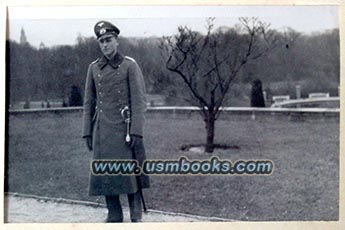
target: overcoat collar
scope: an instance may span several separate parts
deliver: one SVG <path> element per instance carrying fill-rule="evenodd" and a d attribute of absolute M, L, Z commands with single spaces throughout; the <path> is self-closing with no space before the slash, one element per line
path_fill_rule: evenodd
<path fill-rule="evenodd" d="M 104 56 L 101 57 L 98 63 L 98 67 L 99 65 L 100 69 L 102 69 L 108 64 L 114 68 L 114 69 L 118 68 L 121 63 L 123 62 L 124 58 L 124 56 L 118 52 L 117 52 L 114 57 L 110 60 L 109 60 Z"/>

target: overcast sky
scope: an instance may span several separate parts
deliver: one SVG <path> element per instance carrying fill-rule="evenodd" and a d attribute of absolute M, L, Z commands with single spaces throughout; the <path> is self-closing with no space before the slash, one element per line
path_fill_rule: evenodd
<path fill-rule="evenodd" d="M 9 33 L 8 37 L 13 40 L 19 41 L 21 27 L 25 30 L 27 40 L 37 48 L 42 41 L 47 46 L 67 44 L 71 45 L 75 44 L 78 34 L 89 37 L 93 35 L 93 27 L 96 22 L 104 19 L 112 22 L 120 28 L 122 36 L 131 37 L 141 37 L 171 35 L 176 33 L 178 25 L 187 25 L 198 31 L 205 32 L 205 19 L 208 17 L 215 17 L 215 23 L 216 27 L 223 26 L 231 27 L 238 23 L 238 17 L 259 17 L 260 20 L 271 23 L 271 28 L 283 31 L 288 27 L 292 28 L 300 32 L 305 33 L 321 32 L 328 29 L 338 28 L 338 8 L 334 6 L 249 6 L 167 6 L 121 6 L 109 7 L 94 6 L 92 7 L 9 7 Z"/>

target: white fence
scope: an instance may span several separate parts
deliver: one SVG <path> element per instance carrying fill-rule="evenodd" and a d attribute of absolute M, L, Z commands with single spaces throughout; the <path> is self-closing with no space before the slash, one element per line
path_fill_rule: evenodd
<path fill-rule="evenodd" d="M 268 108 L 240 107 L 223 107 L 221 112 L 220 119 L 226 119 L 230 116 L 236 116 L 236 119 L 255 120 L 259 117 L 271 118 L 274 117 L 288 117 L 288 119 L 292 118 L 321 117 L 332 117 L 339 118 L 340 110 L 339 108 Z M 146 117 L 157 118 L 165 117 L 169 117 L 175 119 L 187 119 L 193 116 L 199 116 L 200 112 L 200 108 L 196 107 L 182 107 L 178 106 L 170 107 L 164 106 L 166 107 L 150 107 L 148 108 Z M 45 108 L 31 109 L 9 110 L 9 114 L 11 115 L 38 114 L 36 115 L 50 114 L 73 113 L 82 113 L 84 107 L 68 107 L 64 108 Z"/>

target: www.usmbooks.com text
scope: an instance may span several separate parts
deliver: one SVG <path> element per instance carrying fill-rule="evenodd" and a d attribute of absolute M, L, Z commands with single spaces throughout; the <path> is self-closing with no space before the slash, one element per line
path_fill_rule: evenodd
<path fill-rule="evenodd" d="M 142 174 L 149 175 L 270 175 L 273 171 L 273 162 L 269 160 L 239 160 L 234 163 L 229 160 L 222 160 L 217 157 L 213 157 L 206 160 L 190 160 L 186 157 L 181 157 L 177 160 L 145 160 L 141 166 L 139 164 L 137 160 L 93 160 L 91 163 L 91 170 L 94 175 L 138 175 Z"/>

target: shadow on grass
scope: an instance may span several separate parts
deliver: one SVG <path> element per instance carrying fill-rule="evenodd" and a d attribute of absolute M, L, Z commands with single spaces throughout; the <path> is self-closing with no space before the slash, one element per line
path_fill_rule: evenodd
<path fill-rule="evenodd" d="M 193 151 L 194 148 L 199 149 L 199 150 L 204 152 L 204 150 L 206 145 L 204 144 L 183 144 L 182 146 L 181 144 L 180 150 L 185 151 Z M 218 144 L 214 144 L 214 151 L 217 151 L 217 149 L 225 150 L 229 150 L 233 149 L 238 150 L 240 149 L 240 147 L 236 145 Z M 213 153 L 209 153 L 207 154 L 211 154 Z"/>

